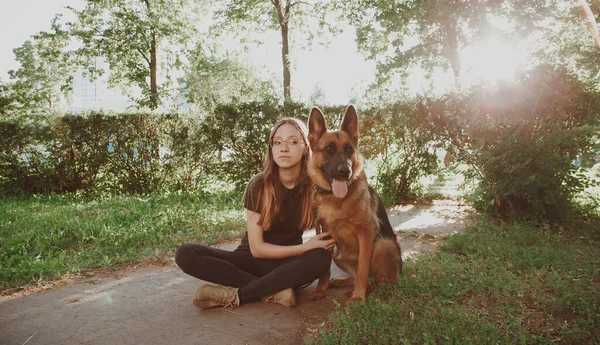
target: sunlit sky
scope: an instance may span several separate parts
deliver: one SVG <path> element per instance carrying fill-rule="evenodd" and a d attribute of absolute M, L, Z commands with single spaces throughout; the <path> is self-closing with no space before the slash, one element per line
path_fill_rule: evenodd
<path fill-rule="evenodd" d="M 326 46 L 314 45 L 309 49 L 292 49 L 292 95 L 295 100 L 307 102 L 316 85 L 322 90 L 328 104 L 346 104 L 352 99 L 361 95 L 364 88 L 374 80 L 375 72 L 374 63 L 363 58 L 356 50 L 353 30 L 347 26 L 343 33 L 331 39 L 331 43 Z M 0 29 L 2 33 L 0 48 L 0 79 L 8 81 L 8 70 L 20 67 L 14 59 L 13 49 L 18 47 L 33 34 L 50 28 L 50 22 L 56 13 L 64 13 L 67 20 L 73 17 L 64 6 L 83 7 L 84 0 L 0 0 Z M 490 40 L 479 45 L 465 48 L 461 53 L 463 83 L 468 84 L 476 79 L 496 80 L 510 77 L 517 66 L 526 60 L 526 52 L 514 45 L 504 44 L 498 41 Z M 263 39 L 265 44 L 251 51 L 250 59 L 256 66 L 265 66 L 264 73 L 269 73 L 281 79 L 280 33 L 270 32 Z M 408 79 L 409 89 L 413 92 L 423 92 L 423 74 L 417 72 Z M 449 72 L 435 76 L 437 85 L 444 85 L 452 82 Z"/>

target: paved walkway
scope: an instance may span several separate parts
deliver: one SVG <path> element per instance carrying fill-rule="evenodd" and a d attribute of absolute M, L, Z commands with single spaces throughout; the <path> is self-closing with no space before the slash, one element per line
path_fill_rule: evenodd
<path fill-rule="evenodd" d="M 336 307 L 336 301 L 345 302 L 344 292 L 348 289 L 334 289 L 326 299 L 316 302 L 308 301 L 307 295 L 317 283 L 298 292 L 298 307 L 289 309 L 276 304 L 259 302 L 247 304 L 232 310 L 215 309 L 201 310 L 192 305 L 191 298 L 200 282 L 182 273 L 178 268 L 170 266 L 159 268 L 141 268 L 121 277 L 108 277 L 23 297 L 4 297 L 0 299 L 0 345 L 71 344 L 253 344 L 301 344 L 306 336 L 316 331 Z M 436 235 L 460 232 L 468 219 L 469 209 L 459 206 L 427 205 L 416 206 L 410 205 L 389 210 L 390 219 L 395 229 L 400 232 L 399 239 L 404 257 L 435 249 Z M 345 276 L 333 263 L 332 276 Z M 235 243 L 224 245 L 225 248 L 235 248 Z"/>

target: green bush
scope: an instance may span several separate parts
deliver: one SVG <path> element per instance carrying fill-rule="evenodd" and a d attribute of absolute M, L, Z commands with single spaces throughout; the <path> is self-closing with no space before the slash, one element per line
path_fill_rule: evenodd
<path fill-rule="evenodd" d="M 588 154 L 593 148 L 593 135 L 597 127 L 600 107 L 598 95 L 591 87 L 580 82 L 563 69 L 556 70 L 548 66 L 541 66 L 525 75 L 512 85 L 492 90 L 478 90 L 466 95 L 450 95 L 443 99 L 431 102 L 428 106 L 436 111 L 430 118 L 455 149 L 457 157 L 471 166 L 470 176 L 479 182 L 474 197 L 474 204 L 478 209 L 502 216 L 535 219 L 557 219 L 570 204 L 574 195 L 588 186 L 590 182 L 572 162 L 578 154 Z"/>
<path fill-rule="evenodd" d="M 242 189 L 251 177 L 261 170 L 269 134 L 272 127 L 281 116 L 279 106 L 269 101 L 263 102 L 254 102 L 242 104 L 229 104 L 217 106 L 213 115 L 205 119 L 201 124 L 199 140 L 202 146 L 210 152 L 217 159 L 211 167 L 213 172 L 220 177 L 235 184 L 238 189 Z"/>
<path fill-rule="evenodd" d="M 58 190 L 57 183 L 56 162 L 50 158 L 51 154 L 50 147 L 45 144 L 51 142 L 49 122 L 43 119 L 34 123 L 16 120 L 10 120 L 0 121 L 0 194 L 41 193 L 53 192 Z"/>
<path fill-rule="evenodd" d="M 131 115 L 108 115 L 91 113 L 86 115 L 67 115 L 60 117 L 39 117 L 30 122 L 11 120 L 0 121 L 0 131 L 3 135 L 0 141 L 0 188 L 3 194 L 33 194 L 62 193 L 80 191 L 142 194 L 163 189 L 176 174 L 172 174 L 173 167 L 169 160 L 173 153 L 183 152 L 177 145 L 186 148 L 188 143 L 168 139 L 184 126 L 178 116 L 137 114 Z M 161 157 L 161 151 L 166 152 Z"/>
<path fill-rule="evenodd" d="M 62 178 L 57 188 L 64 192 L 72 192 L 93 186 L 102 167 L 106 165 L 109 159 L 108 140 L 107 120 L 102 114 L 91 114 L 86 117 L 70 115 L 63 116 L 56 121 L 53 127 L 54 138 L 49 144 L 53 152 L 52 156 L 56 161 L 56 174 Z"/>
<path fill-rule="evenodd" d="M 93 113 L 83 115 L 41 116 L 26 121 L 0 120 L 0 194 L 37 194 L 83 192 L 95 194 L 147 194 L 159 191 L 185 190 L 192 191 L 206 188 L 206 182 L 216 178 L 231 184 L 233 189 L 242 190 L 249 179 L 261 169 L 266 149 L 268 135 L 273 125 L 282 117 L 298 117 L 306 121 L 309 110 L 301 104 L 289 103 L 282 106 L 271 100 L 259 102 L 222 104 L 217 105 L 213 114 L 204 118 L 185 117 L 177 114 L 134 114 L 112 115 Z M 339 106 L 326 109 L 339 111 Z"/>
<path fill-rule="evenodd" d="M 122 115 L 110 115 L 95 113 L 57 117 L 39 117 L 30 122 L 4 120 L 0 125 L 2 149 L 0 159 L 0 188 L 4 194 L 62 193 L 83 191 L 95 194 L 144 194 L 167 190 L 199 190 L 213 177 L 232 184 L 234 189 L 242 190 L 248 180 L 262 168 L 268 135 L 275 122 L 284 117 L 296 117 L 306 121 L 310 109 L 298 102 L 279 105 L 272 99 L 259 102 L 223 104 L 216 106 L 214 113 L 205 118 L 194 118 L 177 115 L 132 114 Z M 389 203 L 406 200 L 419 191 L 415 180 L 435 167 L 434 155 L 428 151 L 429 132 L 420 128 L 408 103 L 391 105 L 385 109 L 361 111 L 361 149 L 368 158 L 380 157 L 375 186 Z M 346 106 L 323 106 L 329 129 L 337 130 Z"/>
<path fill-rule="evenodd" d="M 410 201 L 421 195 L 422 191 L 418 181 L 424 176 L 434 173 L 438 167 L 435 149 L 440 144 L 436 138 L 434 128 L 426 121 L 422 121 L 416 102 L 400 102 L 377 109 L 373 109 L 366 112 L 361 121 L 361 145 L 362 151 L 366 158 L 374 160 L 377 166 L 377 174 L 370 177 L 374 182 L 373 186 L 380 194 L 385 204 L 389 205 L 395 203 Z"/>

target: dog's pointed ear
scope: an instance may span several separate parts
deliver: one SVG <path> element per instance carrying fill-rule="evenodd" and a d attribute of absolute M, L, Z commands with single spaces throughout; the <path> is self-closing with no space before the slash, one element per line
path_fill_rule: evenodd
<path fill-rule="evenodd" d="M 352 142 L 355 147 L 358 147 L 358 116 L 355 109 L 353 105 L 349 105 L 346 111 L 341 125 L 340 130 L 348 133 L 351 138 Z"/>
<path fill-rule="evenodd" d="M 308 137 L 310 148 L 314 151 L 316 148 L 316 144 L 320 138 L 327 130 L 326 124 L 324 118 L 324 116 L 320 109 L 316 107 L 313 107 L 309 116 L 308 123 L 309 130 Z"/>

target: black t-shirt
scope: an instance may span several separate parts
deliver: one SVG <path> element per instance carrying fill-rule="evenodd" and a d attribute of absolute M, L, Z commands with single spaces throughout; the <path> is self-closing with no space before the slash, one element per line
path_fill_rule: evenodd
<path fill-rule="evenodd" d="M 294 188 L 289 189 L 284 186 L 277 180 L 274 187 L 277 195 L 277 200 L 281 203 L 279 213 L 269 230 L 263 232 L 263 236 L 264 242 L 279 245 L 294 245 L 301 244 L 303 231 L 300 226 L 301 222 L 301 192 L 303 183 L 299 183 Z M 246 188 L 244 204 L 244 208 L 260 214 L 261 204 L 257 194 L 263 189 L 264 183 L 262 172 L 251 179 Z M 250 251 L 247 231 L 245 235 L 236 251 L 244 250 Z"/>

